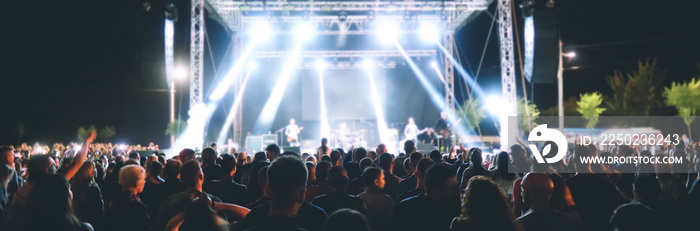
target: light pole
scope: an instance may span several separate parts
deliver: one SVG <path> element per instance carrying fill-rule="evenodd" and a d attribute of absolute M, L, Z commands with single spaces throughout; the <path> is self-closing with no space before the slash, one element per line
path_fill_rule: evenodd
<path fill-rule="evenodd" d="M 188 72 L 184 69 L 182 68 L 178 68 L 174 70 L 173 75 L 174 78 L 171 79 L 170 86 L 170 124 L 174 126 L 175 118 L 175 104 L 176 80 L 180 80 L 186 77 Z M 171 147 L 174 147 L 175 143 L 175 134 L 171 134 Z"/>
<path fill-rule="evenodd" d="M 559 63 L 557 75 L 558 85 L 558 102 L 559 128 L 562 132 L 564 128 L 564 118 L 563 97 L 563 58 L 566 57 L 570 60 L 576 56 L 576 53 L 572 51 L 571 52 L 563 53 L 563 48 L 561 40 L 559 42 Z"/>

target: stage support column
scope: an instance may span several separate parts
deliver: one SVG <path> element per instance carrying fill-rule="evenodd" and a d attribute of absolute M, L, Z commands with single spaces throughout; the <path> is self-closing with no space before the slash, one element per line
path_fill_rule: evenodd
<path fill-rule="evenodd" d="M 237 109 L 232 109 L 232 112 L 236 114 L 234 118 L 233 125 L 233 142 L 234 146 L 237 146 L 238 152 L 244 151 L 242 149 L 244 140 L 243 139 L 242 123 L 243 119 L 242 112 L 242 106 L 244 103 L 244 97 L 242 97 Z M 233 36 L 234 44 L 233 48 L 234 60 L 238 60 L 241 55 L 241 52 L 243 48 L 243 36 L 239 35 L 240 31 Z M 241 75 L 238 73 L 235 75 L 240 75 L 235 77 L 236 81 L 234 81 L 234 91 L 237 95 L 239 91 L 243 90 L 242 87 L 243 79 L 239 77 Z"/>
<path fill-rule="evenodd" d="M 500 136 L 501 150 L 507 150 L 509 146 L 508 140 L 516 138 L 514 136 L 518 134 L 517 130 L 518 126 L 508 126 L 508 117 L 517 115 L 516 87 L 514 78 L 515 74 L 514 61 L 513 34 L 511 0 L 498 0 L 498 11 L 499 33 L 501 56 L 502 92 L 502 99 L 505 104 L 499 119 L 500 123 Z M 509 131 L 509 127 L 515 128 L 515 131 Z"/>

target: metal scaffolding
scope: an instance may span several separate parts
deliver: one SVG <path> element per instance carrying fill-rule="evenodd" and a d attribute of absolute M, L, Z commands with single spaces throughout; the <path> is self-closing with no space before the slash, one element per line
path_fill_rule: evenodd
<path fill-rule="evenodd" d="M 517 104 L 516 93 L 515 76 L 514 59 L 512 14 L 511 8 L 512 0 L 498 0 L 498 9 L 499 31 L 501 58 L 502 88 L 502 95 L 503 101 L 506 105 L 499 119 L 500 123 L 501 149 L 505 150 L 509 147 L 508 138 L 506 137 L 515 137 L 516 131 L 509 131 L 509 127 L 507 123 L 509 116 L 517 116 Z M 513 127 L 517 129 L 517 126 L 511 126 Z"/>
<path fill-rule="evenodd" d="M 291 34 L 293 26 L 305 22 L 311 23 L 318 26 L 317 35 L 357 35 L 377 33 L 374 25 L 377 20 L 395 22 L 401 25 L 400 33 L 418 33 L 417 25 L 421 23 L 433 23 L 441 26 L 444 46 L 452 56 L 455 30 L 461 27 L 477 12 L 484 11 L 493 0 L 470 0 L 421 2 L 412 0 L 367 2 L 357 1 L 326 1 L 322 2 L 310 1 L 266 1 L 212 0 L 192 0 L 191 63 L 191 105 L 202 102 L 202 65 L 204 20 L 203 15 L 204 1 L 209 12 L 227 25 L 228 29 L 236 33 L 234 40 L 234 60 L 238 59 L 249 26 L 259 22 L 268 22 L 273 26 L 275 35 Z M 402 58 L 401 52 L 394 50 L 330 50 L 328 51 L 301 51 L 301 57 L 310 58 L 354 58 L 381 57 L 385 59 L 377 61 L 377 68 L 396 68 L 396 61 L 385 58 Z M 442 62 L 446 84 L 445 97 L 448 110 L 455 112 L 454 88 L 454 65 L 444 56 Z M 243 136 L 241 129 L 242 118 L 241 107 L 238 107 L 233 124 L 234 130 L 233 143 L 241 144 Z M 342 60 L 328 64 L 328 69 L 354 69 L 361 68 L 358 63 Z M 285 51 L 254 51 L 252 57 L 276 58 L 285 56 Z M 407 50 L 409 57 L 436 57 L 437 50 Z M 299 68 L 312 68 L 315 64 L 302 61 Z M 241 81 L 234 81 L 234 90 L 239 91 Z"/>

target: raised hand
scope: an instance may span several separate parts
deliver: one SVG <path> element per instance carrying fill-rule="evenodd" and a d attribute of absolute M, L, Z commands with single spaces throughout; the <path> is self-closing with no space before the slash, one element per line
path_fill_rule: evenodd
<path fill-rule="evenodd" d="M 86 139 L 86 143 L 92 143 L 96 138 L 97 134 L 97 130 L 95 130 L 97 129 L 93 130 L 89 133 L 87 134 Z"/>

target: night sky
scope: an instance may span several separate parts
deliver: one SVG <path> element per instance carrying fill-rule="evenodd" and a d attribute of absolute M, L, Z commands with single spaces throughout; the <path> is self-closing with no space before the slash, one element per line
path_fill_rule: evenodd
<path fill-rule="evenodd" d="M 17 144 L 17 123 L 24 123 L 25 133 L 20 142 L 65 142 L 75 140 L 78 126 L 116 126 L 117 136 L 111 141 L 143 144 L 150 141 L 166 144 L 167 138 L 164 133 L 168 119 L 169 97 L 162 69 L 163 63 L 163 1 L 152 1 L 153 6 L 149 12 L 142 11 L 142 1 L 132 0 L 125 1 L 111 0 L 41 1 L 9 1 L 4 9 L 3 16 L 5 22 L 2 77 L 0 131 L 0 144 Z M 666 69 L 666 86 L 672 81 L 681 81 L 700 76 L 700 15 L 696 12 L 700 7 L 698 1 L 674 0 L 661 1 L 645 0 L 560 0 L 561 34 L 565 49 L 574 49 L 578 57 L 565 65 L 581 68 L 565 71 L 565 98 L 585 92 L 599 91 L 605 94 L 610 93 L 604 78 L 615 70 L 633 71 L 637 61 L 656 57 L 658 65 Z M 461 56 L 466 62 L 465 69 L 472 73 L 477 70 L 491 20 L 489 13 L 483 13 L 456 35 Z M 500 89 L 500 72 L 497 27 L 494 28 L 478 78 L 485 91 L 498 93 Z M 229 36 L 222 27 L 209 19 L 207 24 L 216 67 L 228 59 Z M 176 29 L 176 62 L 188 65 L 186 47 L 188 34 L 180 32 L 188 31 L 188 1 L 175 1 L 181 13 Z M 542 111 L 556 104 L 556 85 L 535 85 L 535 101 Z M 186 116 L 188 87 L 180 83 L 181 115 Z M 212 64 L 208 52 L 205 56 L 205 78 L 214 78 Z M 495 3 L 487 11 L 494 13 Z M 522 93 L 518 74 L 518 92 Z M 522 17 L 517 16 L 518 22 L 522 25 Z M 457 97 L 461 98 L 462 91 L 457 91 Z"/>

